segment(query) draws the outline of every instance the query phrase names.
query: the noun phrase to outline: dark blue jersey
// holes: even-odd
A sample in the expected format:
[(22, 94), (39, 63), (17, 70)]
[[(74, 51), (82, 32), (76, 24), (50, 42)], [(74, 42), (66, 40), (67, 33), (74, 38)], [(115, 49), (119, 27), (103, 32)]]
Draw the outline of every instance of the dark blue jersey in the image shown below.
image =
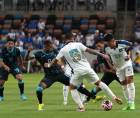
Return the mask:
[(63, 70), (62, 70), (60, 65), (56, 64), (53, 65), (49, 68), (44, 67), (44, 63), (49, 63), (55, 58), (58, 53), (57, 50), (47, 51), (42, 51), (44, 50), (40, 51), (39, 51), (34, 54), (35, 57), (43, 67), (44, 69), (45, 74), (48, 76), (55, 76), (61, 73), (63, 73)]
[(9, 50), (5, 47), (1, 50), (0, 59), (3, 60), (4, 63), (11, 68), (16, 68), (14, 67), (18, 66), (18, 57), (20, 57), (20, 50), (18, 48), (14, 47), (10, 50)]

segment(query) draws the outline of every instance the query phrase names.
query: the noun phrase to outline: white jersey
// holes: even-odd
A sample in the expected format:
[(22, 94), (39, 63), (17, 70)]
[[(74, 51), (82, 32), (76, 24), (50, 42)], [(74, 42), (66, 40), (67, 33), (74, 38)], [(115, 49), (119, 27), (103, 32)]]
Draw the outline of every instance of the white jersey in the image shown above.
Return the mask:
[(57, 59), (61, 59), (59, 58), (64, 57), (69, 64), (73, 70), (74, 71), (82, 70), (86, 68), (91, 68), (91, 67), (84, 53), (87, 48), (87, 47), (82, 44), (83, 43), (77, 42), (71, 42), (69, 43), (61, 49), (59, 53), (56, 58)]
[(127, 43), (125, 43), (125, 41), (120, 42), (122, 41), (118, 42), (117, 47), (112, 49), (113, 48), (107, 47), (105, 48), (105, 52), (109, 55), (110, 55), (112, 61), (117, 70), (125, 68), (127, 66), (132, 65), (132, 63), (131, 59), (127, 60), (128, 61), (125, 60), (128, 55), (126, 51), (126, 48), (128, 48), (127, 42), (128, 43), (126, 40)]

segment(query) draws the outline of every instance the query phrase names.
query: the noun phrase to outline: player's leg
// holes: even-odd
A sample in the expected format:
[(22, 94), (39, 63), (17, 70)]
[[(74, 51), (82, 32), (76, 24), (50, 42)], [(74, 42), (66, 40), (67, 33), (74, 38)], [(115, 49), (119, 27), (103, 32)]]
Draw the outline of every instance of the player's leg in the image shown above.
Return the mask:
[(4, 85), (7, 80), (8, 80), (8, 76), (9, 72), (4, 70), (2, 69), (4, 68), (0, 68), (0, 102), (4, 100)]
[[(76, 88), (78, 91), (79, 92), (82, 94), (86, 95), (88, 98), (89, 100), (92, 96), (93, 97), (92, 93), (88, 91), (85, 87), (82, 86), (83, 84), (80, 85), (76, 87), (78, 88)], [(65, 75), (61, 74), (62, 75), (57, 76), (57, 81), (58, 81), (64, 84), (65, 85), (69, 86), (70, 84), (70, 77), (69, 77)], [(82, 82), (81, 81), (81, 83), (82, 83)]]
[(82, 112), (86, 110), (85, 109), (81, 99), (77, 90), (77, 87), (81, 85), (82, 82), (80, 80), (79, 78), (78, 80), (79, 76), (75, 74), (75, 75), (72, 76), (70, 82), (70, 88), (72, 97), (75, 102), (78, 106), (78, 111)]
[(39, 111), (43, 110), (44, 104), (43, 103), (43, 99), (42, 101), (43, 97), (43, 90), (50, 87), (55, 81), (52, 79), (45, 77), (40, 81), (40, 82), (36, 89), (36, 95), (38, 100), (39, 106), (38, 104), (38, 109)]
[(116, 97), (116, 96), (108, 86), (104, 83), (100, 81), (98, 75), (91, 69), (90, 71), (89, 69), (89, 73), (90, 79), (88, 80), (92, 83), (96, 83), (94, 84), (100, 88), (114, 100), (119, 104), (122, 104), (122, 100), (120, 98)]
[(124, 69), (122, 70), (116, 72), (116, 73), (119, 78), (121, 82), (122, 87), (124, 96), (127, 102), (127, 105), (121, 110), (128, 110), (129, 108), (129, 104), (128, 103), (129, 99), (129, 95), (128, 90), (129, 92), (127, 85), (127, 81), (125, 75), (125, 70)]
[(23, 79), (22, 74), (18, 74), (17, 73), (16, 78), (18, 81), (18, 85), (20, 93), (20, 98), (23, 100), (27, 100), (27, 98), (25, 94), (24, 93), (24, 83)]
[(135, 88), (133, 76), (134, 74), (132, 66), (128, 66), (125, 70), (125, 74), (127, 82), (128, 93), (129, 95), (129, 99), (128, 104), (129, 102), (129, 108), (130, 110), (134, 110), (135, 108)]
[(19, 90), (20, 92), (20, 96), (21, 100), (27, 100), (27, 98), (24, 93), (24, 84), (23, 77), (21, 71), (19, 67), (15, 67), (17, 68), (11, 69), (11, 74), (17, 79), (18, 83)]
[(5, 80), (1, 80), (0, 78), (0, 102), (4, 100), (4, 86)]
[(63, 85), (63, 104), (66, 105), (67, 105), (68, 99), (69, 87), (70, 86)]
[[(104, 72), (103, 78), (102, 76), (101, 81), (107, 85), (108, 87), (110, 84), (114, 79), (114, 76), (113, 78), (112, 73), (106, 72), (105, 74)], [(101, 88), (98, 86), (96, 86), (96, 87), (91, 90), (93, 91), (91, 91), (94, 96), (95, 99), (97, 94), (97, 93), (101, 91)]]

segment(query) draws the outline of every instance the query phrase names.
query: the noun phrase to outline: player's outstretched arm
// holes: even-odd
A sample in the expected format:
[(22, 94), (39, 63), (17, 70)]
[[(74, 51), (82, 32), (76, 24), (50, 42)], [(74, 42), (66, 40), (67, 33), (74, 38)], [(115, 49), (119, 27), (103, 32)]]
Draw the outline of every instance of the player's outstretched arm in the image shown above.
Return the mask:
[(109, 59), (109, 56), (99, 52), (99, 51), (91, 49), (92, 48), (87, 48), (85, 51), (91, 54), (98, 55), (106, 59)]

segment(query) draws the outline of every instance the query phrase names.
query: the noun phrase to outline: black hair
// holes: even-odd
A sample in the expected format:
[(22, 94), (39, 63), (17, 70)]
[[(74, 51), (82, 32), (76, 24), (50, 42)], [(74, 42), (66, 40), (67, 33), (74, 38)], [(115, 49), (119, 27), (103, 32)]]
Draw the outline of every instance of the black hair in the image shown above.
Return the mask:
[(105, 34), (104, 37), (104, 41), (111, 41), (113, 38), (114, 40), (114, 38), (113, 34), (109, 33), (110, 34)]
[(47, 45), (52, 44), (52, 41), (48, 40), (45, 40), (44, 43), (44, 45)]
[(73, 36), (73, 34), (71, 33), (67, 33), (65, 37), (66, 40), (68, 40), (72, 38)]
[(15, 43), (17, 41), (15, 39), (8, 37), (7, 40), (7, 42), (11, 41)]

